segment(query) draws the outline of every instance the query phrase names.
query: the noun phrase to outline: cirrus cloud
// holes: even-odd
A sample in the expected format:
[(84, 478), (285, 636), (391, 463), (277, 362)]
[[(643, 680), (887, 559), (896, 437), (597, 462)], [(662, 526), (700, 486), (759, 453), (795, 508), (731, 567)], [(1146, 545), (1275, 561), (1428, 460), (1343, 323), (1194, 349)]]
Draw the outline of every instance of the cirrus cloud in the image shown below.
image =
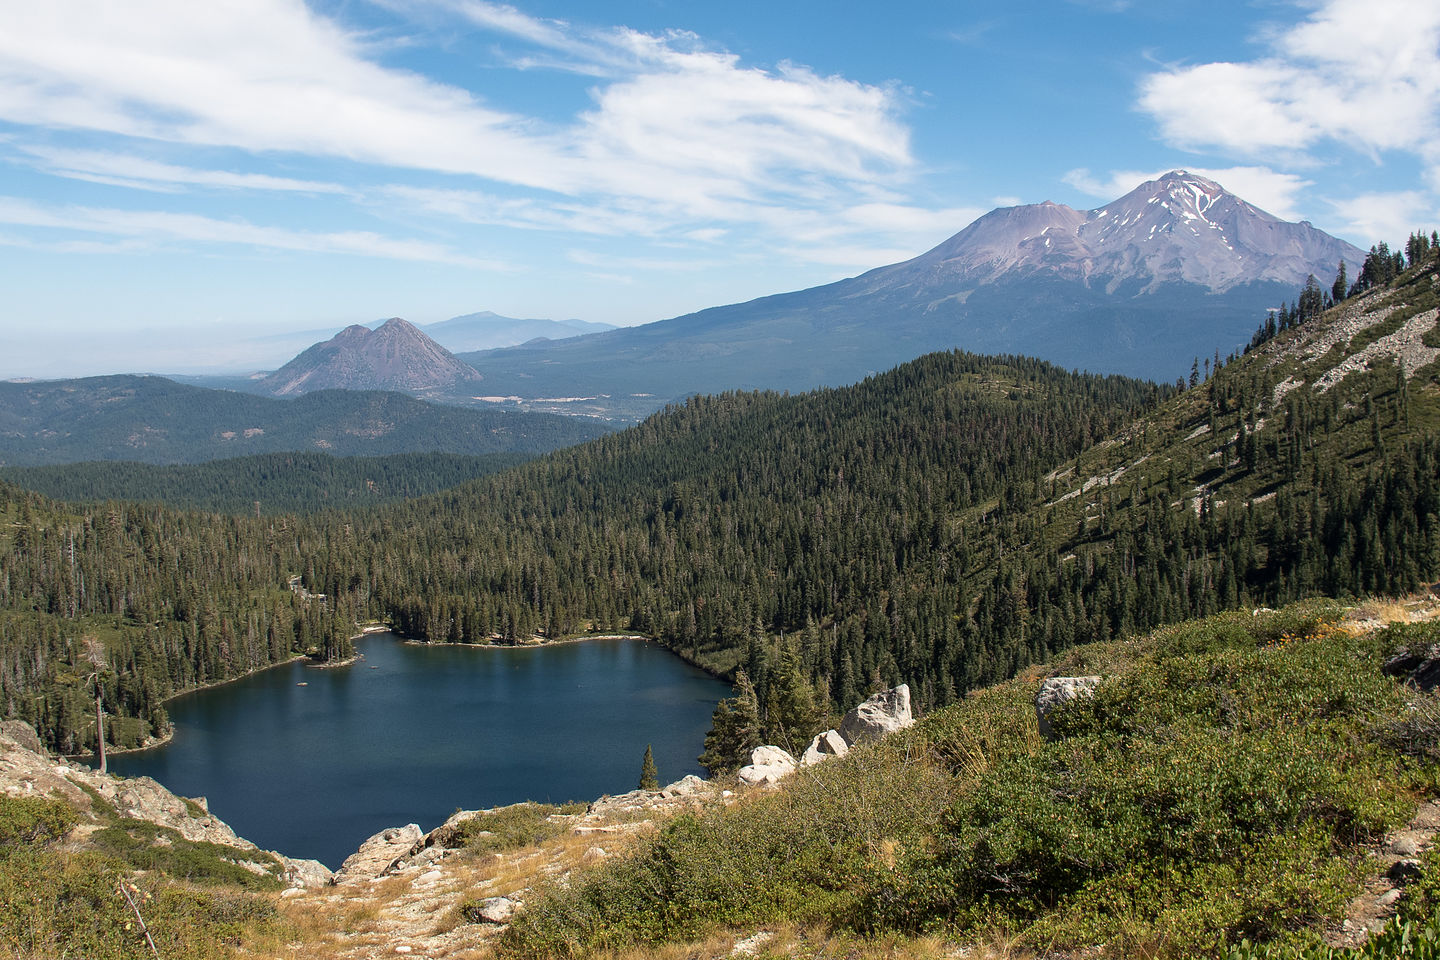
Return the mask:
[(204, 5), (172, 0), (136, 0), (123, 5), (97, 2), (11, 5), (0, 40), (0, 119), (41, 129), (101, 132), (177, 144), (336, 158), (403, 170), (456, 174), (566, 196), (600, 196), (663, 204), (693, 217), (737, 215), (727, 204), (781, 198), (803, 204), (905, 173), (912, 162), (898, 92), (783, 64), (774, 69), (743, 66), (732, 54), (703, 48), (691, 35), (650, 35), (620, 28), (585, 31), (490, 4), (442, 4), (438, 7), (606, 75), (591, 92), (591, 108), (558, 122), (492, 106), (481, 93), (378, 63), (363, 37), (310, 10), (301, 0), (225, 0)]

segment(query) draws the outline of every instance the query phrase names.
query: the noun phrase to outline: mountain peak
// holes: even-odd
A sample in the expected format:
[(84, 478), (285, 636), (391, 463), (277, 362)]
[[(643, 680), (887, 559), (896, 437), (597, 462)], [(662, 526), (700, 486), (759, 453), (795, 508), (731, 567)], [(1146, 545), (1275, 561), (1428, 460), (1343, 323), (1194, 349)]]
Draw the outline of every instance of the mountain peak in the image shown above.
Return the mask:
[(1284, 222), (1237, 197), (1209, 178), (1178, 168), (1146, 182), (1106, 206), (1083, 212), (1052, 202), (995, 209), (931, 251), (914, 260), (881, 269), (859, 278), (881, 280), (898, 272), (923, 270), (929, 287), (942, 284), (973, 288), (992, 283), (1045, 275), (1114, 291), (1123, 287), (1149, 292), (1176, 282), (1197, 284), (1216, 294), (1252, 282), (1276, 282), (1300, 287), (1319, 262), (1333, 264), (1344, 258), (1357, 268), (1363, 256), (1358, 250), (1307, 225)]
[(313, 345), (260, 383), (266, 391), (277, 396), (295, 395), (322, 389), (375, 389), (407, 392), (428, 390), (480, 379), (479, 374), (406, 320), (394, 316), (373, 330), (361, 325), (350, 325), (330, 340)]

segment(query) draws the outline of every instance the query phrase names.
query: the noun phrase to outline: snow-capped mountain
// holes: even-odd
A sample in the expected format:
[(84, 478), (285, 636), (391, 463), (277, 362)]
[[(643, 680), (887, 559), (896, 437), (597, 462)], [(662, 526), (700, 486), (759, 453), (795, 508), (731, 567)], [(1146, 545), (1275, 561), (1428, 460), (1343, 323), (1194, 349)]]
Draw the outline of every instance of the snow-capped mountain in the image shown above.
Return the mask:
[(1210, 179), (1175, 170), (1098, 209), (1083, 211), (1052, 203), (1003, 208), (985, 215), (955, 236), (916, 259), (874, 271), (857, 279), (885, 283), (904, 275), (929, 283), (981, 284), (1042, 274), (1093, 284), (1099, 282), (1112, 292), (1128, 282), (1139, 282), (1141, 293), (1152, 293), (1168, 282), (1196, 284), (1220, 294), (1242, 284), (1274, 282), (1300, 287), (1311, 272), (1330, 280), (1341, 258), (1349, 261), (1352, 277), (1364, 253), (1308, 224), (1285, 222), (1235, 196)]
[(1282, 221), (1197, 175), (1175, 170), (1098, 209), (1082, 211), (1051, 202), (996, 209), (919, 257), (821, 287), (711, 309), (669, 320), (568, 340), (464, 355), (497, 393), (521, 395), (653, 393), (657, 404), (689, 394), (739, 388), (799, 389), (852, 382), (930, 351), (950, 348), (1037, 356), (1069, 367), (1169, 380), (1187, 372), (1195, 358), (1228, 352), (1246, 342), (1269, 308), (1294, 300), (1311, 272), (1328, 287), (1342, 258), (1356, 277), (1364, 252), (1309, 225)]

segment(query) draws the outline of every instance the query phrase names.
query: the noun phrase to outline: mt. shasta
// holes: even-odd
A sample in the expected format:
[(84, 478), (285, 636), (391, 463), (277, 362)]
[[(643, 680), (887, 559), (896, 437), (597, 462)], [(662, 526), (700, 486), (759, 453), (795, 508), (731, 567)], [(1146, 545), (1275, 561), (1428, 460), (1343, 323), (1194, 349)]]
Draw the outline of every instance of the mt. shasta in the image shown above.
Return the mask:
[(1247, 341), (1267, 310), (1295, 297), (1312, 272), (1327, 288), (1341, 260), (1355, 277), (1364, 252), (1305, 223), (1284, 222), (1229, 193), (1211, 179), (1175, 170), (1096, 210), (1082, 211), (1050, 202), (992, 210), (943, 243), (918, 257), (823, 286), (710, 309), (669, 320), (566, 340), (461, 355), (498, 393), (534, 396), (562, 393), (651, 393), (661, 402), (693, 393), (742, 388), (800, 389), (848, 383), (934, 350), (958, 348), (981, 353), (1027, 354), (1076, 368), (1169, 380), (1188, 371), (1194, 358), (1229, 352)]

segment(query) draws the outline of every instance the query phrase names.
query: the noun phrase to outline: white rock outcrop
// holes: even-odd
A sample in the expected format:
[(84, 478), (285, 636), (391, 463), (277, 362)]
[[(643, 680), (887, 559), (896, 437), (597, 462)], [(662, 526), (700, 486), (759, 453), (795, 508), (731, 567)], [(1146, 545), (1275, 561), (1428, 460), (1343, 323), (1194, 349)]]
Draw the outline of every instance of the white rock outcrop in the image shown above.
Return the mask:
[(848, 712), (843, 718), (838, 732), (849, 746), (876, 739), (912, 725), (914, 721), (911, 710), (911, 699), (908, 684), (902, 684), (894, 688), (875, 694)]
[(741, 768), (737, 776), (741, 783), (753, 786), (775, 784), (793, 772), (799, 766), (793, 756), (778, 746), (767, 745), (756, 748), (752, 751), (750, 764)]
[(501, 925), (509, 923), (521, 906), (520, 902), (509, 897), (492, 897), (481, 900), (467, 911), (478, 922)]
[(1044, 680), (1037, 693), (1035, 703), (1036, 715), (1040, 733), (1048, 739), (1055, 739), (1056, 735), (1048, 720), (1048, 715), (1059, 706), (1079, 698), (1091, 696), (1102, 678), (1098, 676), (1078, 676), (1076, 677), (1055, 677)]
[(684, 777), (679, 780), (664, 787), (659, 791), (662, 798), (670, 799), (705, 795), (713, 791), (713, 787), (706, 780), (692, 774)]
[(800, 761), (800, 766), (808, 766), (833, 756), (845, 756), (849, 751), (849, 745), (838, 731), (831, 729), (817, 735), (804, 752)]
[(285, 880), (291, 889), (312, 889), (325, 886), (332, 882), (335, 874), (327, 867), (318, 861), (311, 859), (303, 859), (299, 860), (286, 858), (284, 862)]

